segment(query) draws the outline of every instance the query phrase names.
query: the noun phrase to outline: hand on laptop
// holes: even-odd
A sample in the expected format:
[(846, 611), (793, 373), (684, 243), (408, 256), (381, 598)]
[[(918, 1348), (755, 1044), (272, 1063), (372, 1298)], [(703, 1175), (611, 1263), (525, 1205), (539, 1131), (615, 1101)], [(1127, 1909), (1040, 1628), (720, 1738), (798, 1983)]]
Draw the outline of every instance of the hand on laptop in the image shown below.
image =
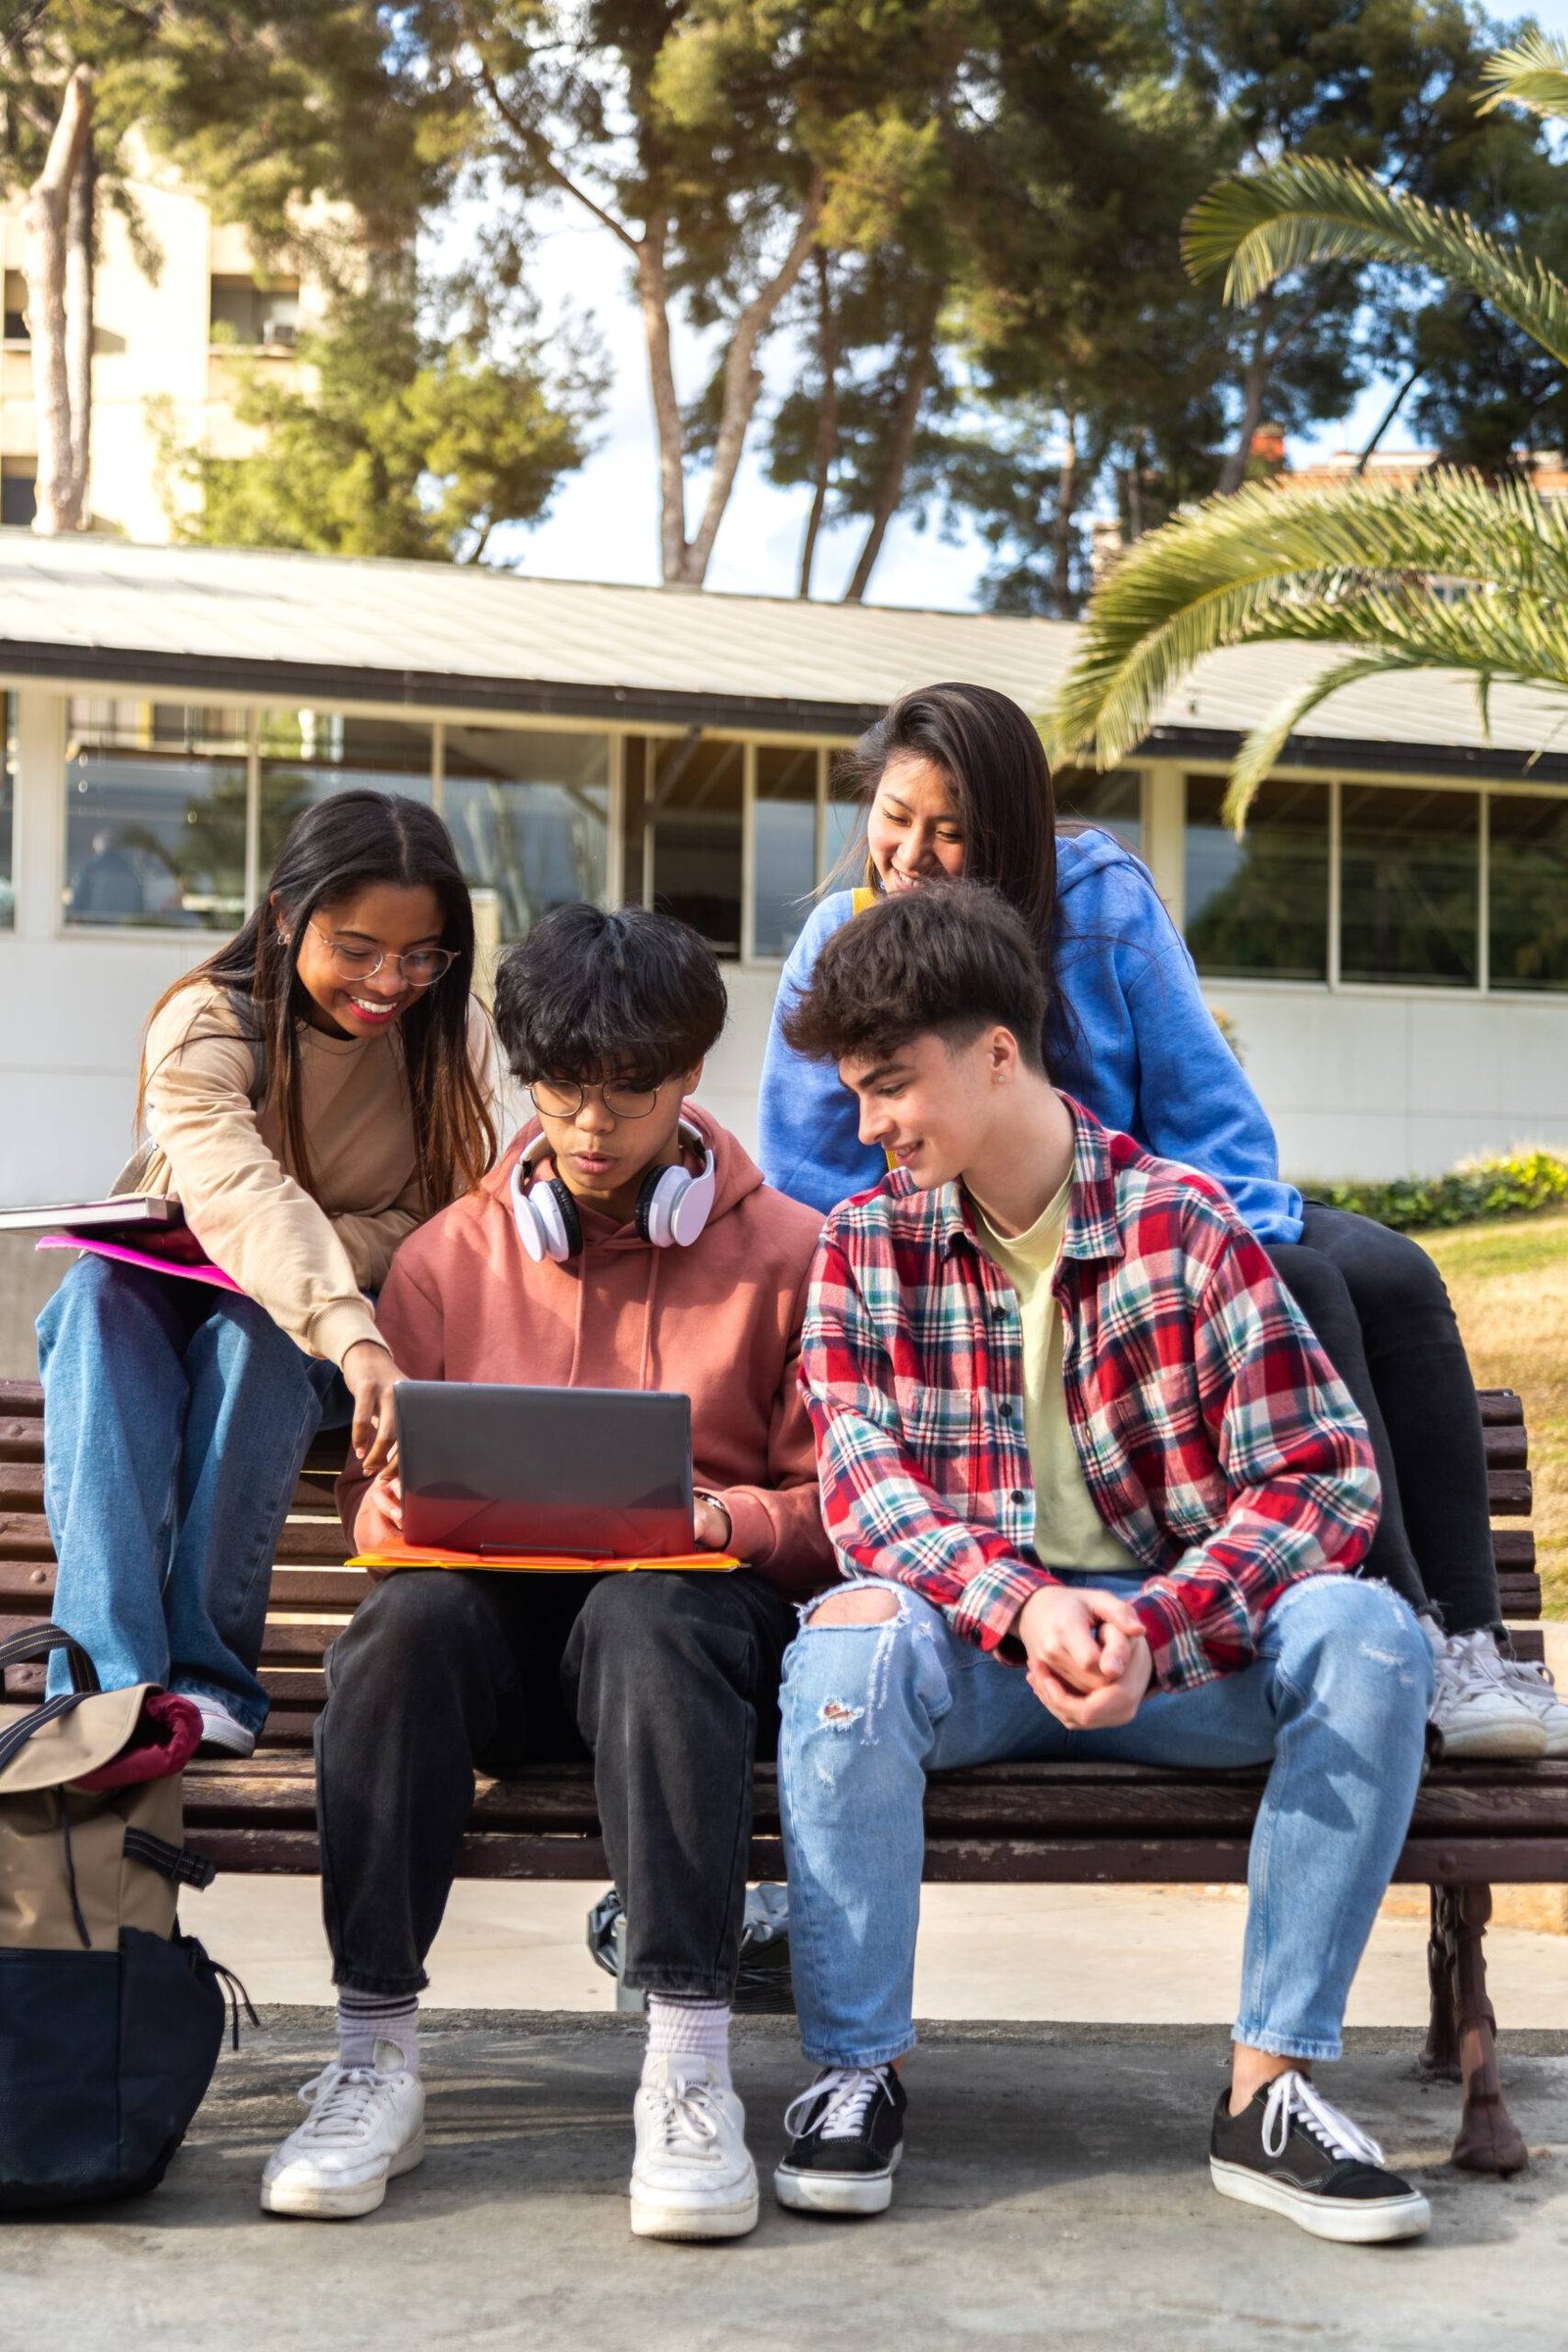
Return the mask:
[(395, 1385), (404, 1378), (387, 1348), (378, 1342), (361, 1341), (349, 1348), (342, 1364), (343, 1376), (354, 1399), (351, 1446), (366, 1471), (373, 1476), (396, 1457), (396, 1431)]
[(718, 1550), (728, 1550), (732, 1538), (732, 1529), (728, 1514), (722, 1505), (707, 1495), (699, 1495), (694, 1502), (694, 1520), (695, 1538), (699, 1546)]
[(390, 1466), (380, 1472), (374, 1482), (371, 1492), (374, 1500), (388, 1521), (401, 1531), (403, 1523), (403, 1494), (400, 1475), (396, 1467)]
[(1026, 1653), (1028, 1681), (1040, 1702), (1069, 1729), (1112, 1729), (1132, 1720), (1152, 1681), (1152, 1657), (1132, 1605), (1104, 1591), (1055, 1586), (1042, 1588), (1024, 1604), (1013, 1629)]

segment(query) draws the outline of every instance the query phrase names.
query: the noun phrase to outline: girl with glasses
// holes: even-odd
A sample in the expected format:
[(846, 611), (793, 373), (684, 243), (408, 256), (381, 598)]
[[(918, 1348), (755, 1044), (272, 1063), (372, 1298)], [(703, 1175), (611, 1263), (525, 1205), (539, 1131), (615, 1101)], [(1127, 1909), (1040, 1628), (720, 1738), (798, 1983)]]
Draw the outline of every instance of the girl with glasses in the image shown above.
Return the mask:
[(74, 1264), (38, 1321), (40, 1373), (45, 1389), (45, 1500), (59, 1565), (54, 1616), (91, 1654), (105, 1689), (161, 1682), (198, 1704), (209, 1747), (248, 1755), (269, 1710), (257, 1673), (271, 1561), (306, 1452), (323, 1418), (352, 1421), (352, 1446), (369, 1472), (391, 1454), (396, 1367), (371, 1304), (401, 1239), (478, 1181), (493, 1157), (487, 1020), (470, 999), (475, 937), (469, 896), (441, 818), (413, 799), (355, 789), (325, 799), (295, 819), (261, 904), (240, 932), (168, 991), (149, 1016), (136, 1111), (142, 1146), (115, 1189), (179, 1198), (198, 1268), (219, 1268), (237, 1289), (87, 1254)]

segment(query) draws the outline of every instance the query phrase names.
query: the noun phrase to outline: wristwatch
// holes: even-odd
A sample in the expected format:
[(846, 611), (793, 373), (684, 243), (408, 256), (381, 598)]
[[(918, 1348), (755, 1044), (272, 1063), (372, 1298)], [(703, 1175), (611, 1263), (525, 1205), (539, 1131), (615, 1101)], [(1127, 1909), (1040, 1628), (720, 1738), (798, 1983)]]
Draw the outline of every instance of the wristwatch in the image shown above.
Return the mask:
[(730, 1511), (720, 1495), (710, 1491), (694, 1489), (694, 1501), (707, 1503), (722, 1516), (725, 1531), (723, 1544), (717, 1548), (729, 1550), (733, 1540), (733, 1523)]

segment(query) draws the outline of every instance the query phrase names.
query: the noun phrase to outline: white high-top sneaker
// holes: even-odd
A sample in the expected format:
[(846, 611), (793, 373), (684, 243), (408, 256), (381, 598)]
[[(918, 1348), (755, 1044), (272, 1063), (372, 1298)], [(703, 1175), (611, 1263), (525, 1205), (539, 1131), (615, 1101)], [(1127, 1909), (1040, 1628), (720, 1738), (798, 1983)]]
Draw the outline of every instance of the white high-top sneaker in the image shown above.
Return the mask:
[(237, 1720), (221, 1702), (203, 1695), (195, 1700), (202, 1719), (202, 1728), (198, 1753), (219, 1753), (246, 1759), (253, 1754), (257, 1743), (257, 1735)]
[(357, 2218), (382, 2205), (388, 2180), (415, 2169), (423, 2157), (423, 2089), (417, 2077), (403, 2067), (401, 2050), (390, 2040), (378, 2039), (374, 2048), (375, 2068), (329, 2066), (298, 2092), (310, 2114), (267, 2161), (260, 2199), (264, 2210), (294, 2217), (328, 2220)]
[(1546, 1754), (1549, 1735), (1539, 1710), (1527, 1702), (1525, 1693), (1509, 1679), (1492, 1634), (1484, 1628), (1435, 1643), (1436, 1684), (1429, 1720), (1446, 1758), (1462, 1759), (1529, 1760)]
[(745, 2144), (743, 2104), (705, 2058), (683, 2055), (649, 2060), (634, 2104), (636, 2153), (630, 2183), (632, 2234), (682, 2241), (747, 2235), (760, 2217), (757, 2171)]
[(1568, 1705), (1559, 1693), (1551, 1670), (1543, 1664), (1499, 1656), (1498, 1663), (1503, 1681), (1544, 1728), (1546, 1736), (1545, 1755), (1551, 1758), (1568, 1758)]

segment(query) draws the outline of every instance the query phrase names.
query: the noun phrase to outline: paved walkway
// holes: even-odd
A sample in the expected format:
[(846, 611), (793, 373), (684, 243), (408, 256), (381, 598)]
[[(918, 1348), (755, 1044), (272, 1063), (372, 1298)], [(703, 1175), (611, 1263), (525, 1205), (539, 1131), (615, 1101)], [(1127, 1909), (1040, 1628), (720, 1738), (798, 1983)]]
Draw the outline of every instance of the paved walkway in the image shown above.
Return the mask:
[[(632, 2019), (447, 2015), (427, 2035), (430, 2153), (375, 2217), (337, 2227), (282, 2222), (259, 2213), (256, 2182), (266, 2152), (299, 2115), (292, 2090), (318, 2058), (327, 2017), (298, 2010), (271, 2012), (238, 2056), (227, 2053), (194, 2132), (160, 2191), (135, 2205), (4, 2226), (0, 2345), (70, 2344), (74, 2352), (131, 2352), (189, 2343), (211, 2352), (401, 2352), (407, 2347), (525, 2348), (530, 2352), (882, 2352), (1021, 2343), (1111, 2352), (1255, 2352), (1260, 2345), (1331, 2347), (1348, 2352), (1562, 2352), (1568, 2297), (1568, 2036), (1516, 2036), (1507, 2069), (1514, 2109), (1536, 2152), (1533, 2172), (1510, 2183), (1466, 2180), (1445, 2167), (1456, 2094), (1414, 2080), (1407, 2047), (1365, 2035), (1326, 2083), (1425, 2181), (1437, 2213), (1432, 2238), (1412, 2248), (1337, 2249), (1212, 2194), (1203, 2162), (1208, 2113), (1223, 2073), (1223, 2035), (1208, 2029), (934, 2029), (910, 2070), (911, 2141), (893, 2213), (878, 2223), (810, 2222), (779, 2213), (765, 2188), (760, 2230), (738, 2246), (686, 2248), (632, 2241), (622, 2199), (639, 2034)], [(780, 2114), (801, 2077), (790, 2024), (763, 2019), (739, 2029), (736, 2070), (760, 2160), (781, 2149)]]
[[(1222, 2023), (1233, 2015), (1245, 1916), (1243, 1890), (1123, 1886), (934, 1886), (924, 1888), (916, 2007), (926, 2018), (1040, 2020), (1072, 2023)], [(471, 1881), (457, 1884), (431, 1961), (430, 2007), (609, 2011), (614, 1987), (585, 1951), (584, 1916), (600, 1885)], [(230, 1875), (203, 1896), (183, 1898), (184, 1923), (266, 2002), (318, 2004), (331, 1998), (317, 1880)], [(1350, 2024), (1424, 2031), (1427, 2004), (1425, 1889), (1400, 1889), (1379, 1922), (1351, 1995)], [(1568, 1936), (1504, 1927), (1488, 1934), (1489, 1967), (1494, 2002), (1505, 2030), (1568, 2026)]]

